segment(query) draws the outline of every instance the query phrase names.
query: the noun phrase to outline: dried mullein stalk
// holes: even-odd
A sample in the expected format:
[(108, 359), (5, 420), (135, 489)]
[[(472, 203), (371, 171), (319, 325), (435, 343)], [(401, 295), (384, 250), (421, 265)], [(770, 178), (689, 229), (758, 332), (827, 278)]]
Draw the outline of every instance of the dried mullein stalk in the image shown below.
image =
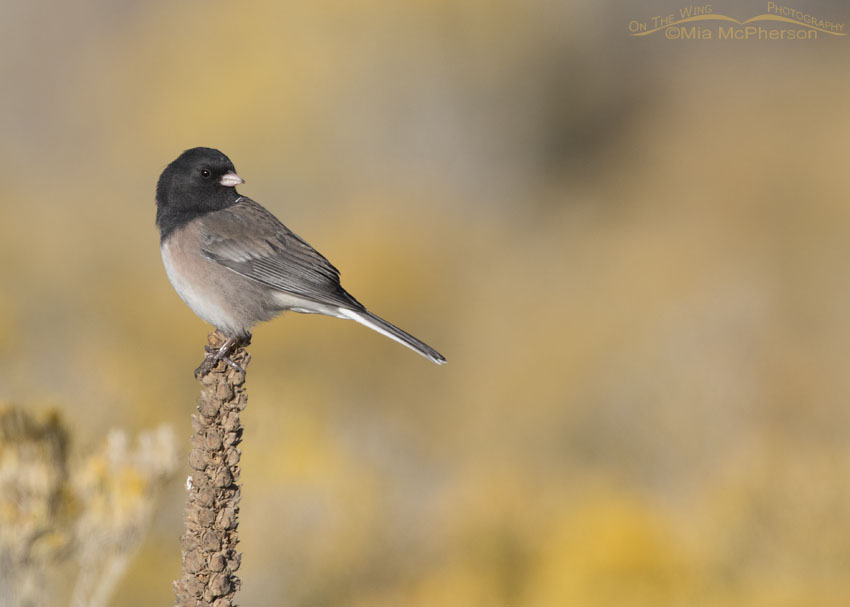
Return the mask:
[[(189, 493), (185, 517), (185, 532), (181, 539), (183, 555), (183, 575), (174, 585), (177, 607), (231, 607), (241, 581), (235, 574), (240, 565), (241, 555), (236, 549), (240, 493), (239, 478), (240, 443), (242, 435), (240, 412), (246, 407), (247, 397), (243, 386), (245, 379), (244, 369), (251, 358), (243, 347), (237, 346), (228, 354), (231, 364), (222, 361), (200, 366), (197, 377), (203, 388), (192, 422), (193, 431), (189, 461), (193, 473), (186, 482)], [(225, 341), (218, 332), (210, 335), (208, 351), (216, 351)]]

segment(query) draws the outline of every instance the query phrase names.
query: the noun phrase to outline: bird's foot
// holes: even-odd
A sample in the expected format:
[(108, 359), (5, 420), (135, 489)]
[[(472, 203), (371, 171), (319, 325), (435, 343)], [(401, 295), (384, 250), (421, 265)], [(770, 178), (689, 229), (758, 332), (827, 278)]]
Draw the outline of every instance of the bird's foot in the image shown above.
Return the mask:
[(220, 360), (234, 370), (245, 375), (245, 369), (227, 356), (231, 350), (240, 345), (244, 346), (250, 344), (250, 336), (241, 340), (233, 337), (227, 338), (223, 344), (218, 348), (208, 345), (205, 346), (206, 355), (204, 360), (194, 373), (195, 377), (198, 378), (210, 372)]

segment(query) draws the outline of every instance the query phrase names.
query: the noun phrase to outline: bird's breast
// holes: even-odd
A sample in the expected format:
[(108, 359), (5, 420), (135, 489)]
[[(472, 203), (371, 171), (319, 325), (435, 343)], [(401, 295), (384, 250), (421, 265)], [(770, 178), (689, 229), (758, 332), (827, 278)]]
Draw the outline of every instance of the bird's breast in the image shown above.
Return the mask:
[(229, 335), (239, 335), (247, 333), (252, 325), (261, 320), (255, 311), (246, 309), (251, 296), (257, 296), (245, 289), (241, 279), (230, 271), (204, 256), (201, 249), (198, 235), (194, 226), (187, 226), (177, 230), (162, 243), (161, 249), (164, 266), (170, 281), (180, 297), (200, 318)]

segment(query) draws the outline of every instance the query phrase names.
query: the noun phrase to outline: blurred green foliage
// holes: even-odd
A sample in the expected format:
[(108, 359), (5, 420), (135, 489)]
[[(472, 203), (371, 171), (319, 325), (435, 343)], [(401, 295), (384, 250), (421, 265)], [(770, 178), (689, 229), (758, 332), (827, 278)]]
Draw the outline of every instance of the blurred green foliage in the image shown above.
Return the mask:
[[(693, 43), (629, 38), (625, 24), (641, 9), (628, 3), (548, 2), (112, 3), (91, 1), (51, 7), (12, 1), (0, 26), (0, 127), (0, 398), (61, 407), (81, 448), (96, 446), (112, 426), (134, 429), (170, 422), (186, 438), (197, 389), (190, 374), (199, 361), (207, 328), (177, 299), (162, 270), (153, 220), (153, 188), (160, 170), (184, 148), (208, 144), (226, 151), (247, 183), (240, 191), (259, 200), (342, 269), (343, 284), (370, 308), (440, 349), (450, 362), (441, 369), (354, 323), (292, 314), (255, 331), (243, 460), (241, 604), (415, 606), (684, 605), (840, 605), (850, 591), (850, 509), (847, 345), (850, 341), (848, 118), (845, 40), (805, 43)], [(112, 604), (130, 607), (167, 603), (178, 572), (183, 490), (174, 480), (138, 556), (115, 593)], [(845, 4), (825, 2), (824, 19), (850, 22)]]

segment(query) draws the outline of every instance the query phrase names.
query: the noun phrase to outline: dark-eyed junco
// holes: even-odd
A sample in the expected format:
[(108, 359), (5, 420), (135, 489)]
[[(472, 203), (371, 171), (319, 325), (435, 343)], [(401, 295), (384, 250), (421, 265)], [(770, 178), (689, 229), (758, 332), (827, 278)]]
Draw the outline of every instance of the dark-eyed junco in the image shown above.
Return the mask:
[(185, 151), (162, 172), (157, 185), (156, 199), (157, 209), (156, 222), (160, 230), (162, 256), (169, 279), (180, 296), (199, 317), (214, 326), (229, 339), (215, 357), (226, 360), (226, 354), (235, 343), (249, 338), (253, 326), (287, 310), (305, 313), (314, 313), (354, 320), (406, 346), (439, 365), (447, 361), (442, 355), (426, 344), (370, 312), (341, 287), (338, 269), (258, 203), (238, 193), (234, 187), (244, 182), (227, 156), (215, 149), (199, 147)]

